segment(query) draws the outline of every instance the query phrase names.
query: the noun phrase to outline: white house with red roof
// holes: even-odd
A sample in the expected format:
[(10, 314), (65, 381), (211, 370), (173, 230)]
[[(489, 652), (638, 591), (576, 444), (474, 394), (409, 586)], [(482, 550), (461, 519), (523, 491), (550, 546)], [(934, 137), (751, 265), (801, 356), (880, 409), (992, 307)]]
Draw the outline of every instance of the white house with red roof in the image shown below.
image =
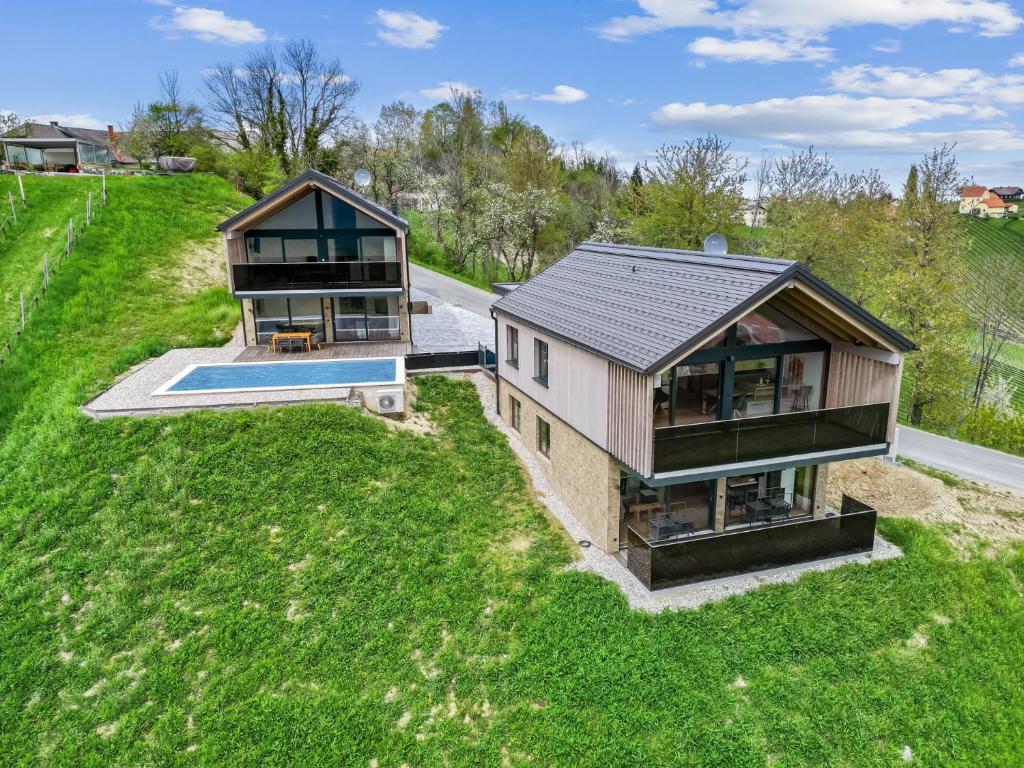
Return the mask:
[(959, 213), (983, 218), (1002, 218), (1009, 214), (1017, 214), (1018, 207), (1016, 203), (1002, 197), (995, 191), (979, 185), (968, 185), (962, 189), (960, 194)]

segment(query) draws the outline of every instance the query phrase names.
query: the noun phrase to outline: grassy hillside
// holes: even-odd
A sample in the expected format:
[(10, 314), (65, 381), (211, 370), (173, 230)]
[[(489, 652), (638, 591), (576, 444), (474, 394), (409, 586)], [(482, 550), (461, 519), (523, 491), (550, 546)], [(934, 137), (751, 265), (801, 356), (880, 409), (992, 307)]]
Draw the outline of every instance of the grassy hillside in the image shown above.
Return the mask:
[(133, 179), (118, 186), (102, 223), (83, 238), (81, 255), (54, 285), (62, 302), (46, 300), (12, 365), (0, 368), (0, 563), (0, 750), (5, 765), (130, 765), (631, 766), (896, 765), (905, 744), (921, 765), (1011, 765), (1024, 750), (1024, 597), (1024, 554), (1019, 546), (953, 551), (942, 530), (905, 520), (883, 520), (882, 532), (906, 550), (902, 559), (806, 576), (696, 611), (651, 616), (630, 611), (618, 590), (595, 576), (563, 571), (572, 547), (541, 513), (505, 440), (486, 423), (471, 385), (439, 378), (421, 379), (418, 406), (436, 424), (432, 435), (395, 430), (347, 408), (319, 405), (141, 420), (88, 421), (74, 407), (126, 365), (171, 343), (210, 343), (237, 320), (223, 289), (177, 279), (216, 220), (244, 202), (215, 179)]

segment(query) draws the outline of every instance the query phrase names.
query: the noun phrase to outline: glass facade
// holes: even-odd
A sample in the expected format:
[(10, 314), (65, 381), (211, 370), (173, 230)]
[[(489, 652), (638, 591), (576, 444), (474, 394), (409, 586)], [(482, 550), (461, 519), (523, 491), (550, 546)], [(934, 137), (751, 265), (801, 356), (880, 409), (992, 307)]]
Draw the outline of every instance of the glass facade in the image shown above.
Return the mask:
[(701, 481), (650, 488), (634, 475), (623, 475), (620, 481), (620, 542), (626, 542), (627, 528), (631, 528), (649, 541), (660, 541), (696, 533), (707, 533), (714, 529), (715, 481)]
[(815, 335), (778, 310), (768, 305), (762, 305), (737, 322), (736, 346), (746, 346), (808, 340), (815, 339)]
[(352, 296), (334, 298), (333, 304), (335, 341), (354, 341), (396, 340), (400, 338), (398, 298), (394, 296), (386, 297), (369, 297)]
[(778, 358), (773, 357), (751, 360), (739, 360), (735, 362), (735, 368), (732, 398), (732, 418), (743, 418), (772, 415), (775, 411)]
[(814, 410), (822, 407), (823, 381), (825, 358), (825, 352), (814, 352), (784, 355), (782, 359), (782, 377), (778, 412), (783, 413), (798, 411)]
[(745, 524), (765, 522), (811, 514), (813, 510), (814, 486), (816, 475), (816, 466), (809, 466), (731, 477), (726, 480), (726, 525)]
[(324, 329), (322, 305), (320, 297), (299, 297), (295, 298), (263, 298), (254, 300), (254, 313), (258, 344), (269, 344), (273, 334), (295, 326), (311, 330), (317, 334), (320, 341), (324, 339)]

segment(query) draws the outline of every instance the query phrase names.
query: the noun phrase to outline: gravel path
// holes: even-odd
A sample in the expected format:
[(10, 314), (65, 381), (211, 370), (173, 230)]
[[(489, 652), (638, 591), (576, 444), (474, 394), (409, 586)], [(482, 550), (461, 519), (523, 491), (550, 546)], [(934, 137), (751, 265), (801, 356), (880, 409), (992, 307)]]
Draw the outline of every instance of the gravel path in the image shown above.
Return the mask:
[[(819, 560), (804, 564), (777, 568), (653, 592), (646, 589), (627, 569), (619, 559), (592, 546), (577, 549), (577, 560), (566, 569), (593, 573), (616, 584), (625, 596), (631, 608), (656, 613), (669, 609), (695, 609), (706, 603), (722, 600), (730, 596), (746, 593), (763, 585), (796, 581), (806, 571), (825, 571), (850, 563), (868, 563), (902, 556), (899, 548), (876, 535), (873, 552)], [(533, 455), (496, 413), (494, 382), (482, 372), (471, 376), (480, 396), (485, 416), (508, 440), (510, 445), (526, 468), (536, 491), (553, 516), (559, 521), (574, 540), (590, 539), (588, 533), (553, 489), (545, 473)]]

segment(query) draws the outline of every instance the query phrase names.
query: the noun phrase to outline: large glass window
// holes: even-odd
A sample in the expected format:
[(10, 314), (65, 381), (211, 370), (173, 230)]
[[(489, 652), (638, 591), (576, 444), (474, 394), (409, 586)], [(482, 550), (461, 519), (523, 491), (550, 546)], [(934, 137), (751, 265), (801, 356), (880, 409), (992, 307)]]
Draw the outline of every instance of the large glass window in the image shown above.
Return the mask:
[(626, 541), (626, 526), (632, 527), (634, 531), (651, 541), (661, 541), (712, 530), (714, 525), (715, 489), (716, 481), (701, 481), (651, 488), (634, 476), (626, 475), (621, 479), (620, 542)]
[(336, 341), (360, 341), (366, 339), (366, 300), (362, 297), (339, 297), (334, 299), (334, 317), (335, 337)]
[(247, 256), (249, 263), (279, 263), (284, 261), (284, 249), (281, 237), (251, 236), (246, 238)]
[(784, 355), (782, 361), (782, 380), (779, 412), (784, 413), (819, 409), (822, 405), (822, 388), (825, 360), (825, 352)]
[(282, 210), (257, 224), (260, 229), (317, 229), (317, 220), (315, 196), (314, 192), (309, 192)]
[(816, 475), (816, 466), (808, 466), (733, 477), (726, 479), (726, 524), (759, 524), (781, 521), (797, 516), (810, 515), (813, 509), (814, 484)]
[(396, 251), (395, 238), (390, 236), (362, 236), (359, 238), (360, 248), (360, 253), (362, 260), (367, 261), (379, 262), (381, 261), (392, 262), (396, 261), (397, 256)]
[(777, 367), (778, 358), (772, 357), (752, 360), (739, 360), (735, 362), (735, 369), (732, 402), (732, 419), (771, 415), (774, 411)]
[(280, 328), (289, 324), (288, 300), (283, 298), (266, 298), (254, 300), (254, 310), (258, 344), (268, 344), (272, 335), (280, 330)]
[(367, 299), (367, 332), (369, 340), (387, 340), (398, 339), (400, 335), (398, 311), (398, 297), (391, 296), (389, 297), (376, 297)]
[(323, 313), (322, 300), (318, 297), (300, 297), (289, 299), (290, 311), (290, 325), (297, 326), (307, 326), (313, 328), (323, 339)]
[(736, 342), (738, 346), (745, 346), (807, 340), (815, 339), (815, 335), (781, 312), (768, 305), (762, 305), (738, 321)]
[(654, 401), (657, 426), (689, 424), (714, 421), (718, 419), (720, 372), (720, 363), (677, 365), (675, 372), (675, 392), (673, 398), (671, 371), (662, 376), (661, 384), (655, 392)]
[(318, 261), (318, 241), (314, 238), (289, 238), (283, 239), (284, 255), (284, 260), (288, 263), (305, 263)]

